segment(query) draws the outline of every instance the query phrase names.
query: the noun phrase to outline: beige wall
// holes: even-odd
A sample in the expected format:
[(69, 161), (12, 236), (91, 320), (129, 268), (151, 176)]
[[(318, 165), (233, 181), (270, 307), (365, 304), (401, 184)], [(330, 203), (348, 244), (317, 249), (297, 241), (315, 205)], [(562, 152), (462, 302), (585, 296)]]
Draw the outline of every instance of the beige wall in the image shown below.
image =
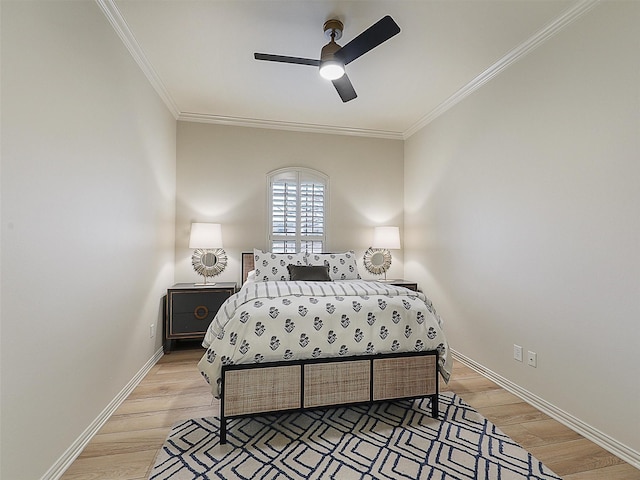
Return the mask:
[[(186, 123), (174, 121), (93, 2), (2, 2), (1, 353), (1, 477), (18, 480), (40, 478), (64, 453), (160, 347), (160, 300), (168, 284), (196, 281), (187, 245), (190, 222), (221, 222), (230, 265), (218, 280), (240, 281), (240, 252), (266, 246), (266, 173), (287, 166), (307, 166), (330, 175), (329, 251), (355, 248), (359, 257), (370, 244), (374, 225), (404, 225), (403, 250), (396, 252), (389, 276), (416, 279), (442, 312), (453, 349), (638, 452), (639, 387), (637, 358), (640, 279), (639, 164), (639, 4), (634, 2), (602, 4), (405, 142), (400, 141)], [(536, 370), (511, 359), (513, 342), (539, 353)], [(149, 324), (156, 324), (158, 335), (149, 339)]]
[(151, 323), (161, 332), (160, 301), (174, 277), (175, 149), (176, 123), (124, 47), (95, 2), (2, 2), (2, 29), (1, 328), (1, 390), (2, 458), (1, 479), (30, 480), (41, 478), (94, 421), (160, 347), (160, 335), (150, 338)]
[[(444, 319), (452, 348), (598, 431), (635, 450), (636, 459), (640, 450), (640, 363), (638, 359), (640, 306), (640, 54), (640, 2), (604, 2), (405, 142), (405, 274), (430, 292)], [(513, 359), (513, 343), (538, 353), (537, 369)]]
[[(213, 222), (222, 224), (223, 241), (229, 260), (227, 269), (216, 280), (241, 282), (240, 253), (255, 248), (267, 248), (267, 172), (284, 167), (299, 166), (317, 169), (330, 177), (328, 232), (328, 251), (355, 249), (360, 258), (358, 267), (365, 277), (361, 257), (371, 243), (374, 225), (403, 225), (403, 142), (399, 140), (378, 139), (225, 126), (178, 121), (176, 240), (176, 282), (195, 282), (199, 278), (191, 266), (191, 250), (187, 248), (191, 222)], [(402, 251), (393, 251), (394, 260), (388, 275), (402, 276)]]

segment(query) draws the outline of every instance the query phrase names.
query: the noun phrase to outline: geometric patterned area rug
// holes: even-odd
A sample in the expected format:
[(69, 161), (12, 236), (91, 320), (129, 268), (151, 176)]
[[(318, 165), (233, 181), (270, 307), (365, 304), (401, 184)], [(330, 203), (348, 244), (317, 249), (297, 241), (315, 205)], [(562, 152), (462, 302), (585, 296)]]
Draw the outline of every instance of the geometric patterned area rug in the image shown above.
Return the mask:
[(157, 457), (149, 480), (266, 479), (270, 480), (299, 479), (375, 480), (390, 479), (470, 480), (561, 479), (453, 393), (443, 391), (440, 395), (438, 420), (431, 417), (430, 399), (424, 399), (254, 417), (230, 420), (227, 432), (227, 444), (219, 445), (219, 419), (215, 417), (186, 420), (174, 425)]

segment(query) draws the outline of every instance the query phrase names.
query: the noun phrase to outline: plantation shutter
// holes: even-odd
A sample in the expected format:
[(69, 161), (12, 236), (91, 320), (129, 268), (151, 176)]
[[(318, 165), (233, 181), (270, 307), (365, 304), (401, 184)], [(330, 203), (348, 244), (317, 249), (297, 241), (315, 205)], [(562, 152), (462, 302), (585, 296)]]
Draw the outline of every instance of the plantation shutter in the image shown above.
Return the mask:
[(271, 251), (275, 253), (317, 252), (323, 251), (325, 240), (326, 191), (327, 183), (326, 179), (315, 175), (306, 170), (284, 170), (272, 176), (270, 184), (271, 212), (269, 235), (270, 239)]
[(318, 253), (323, 251), (325, 204), (325, 188), (324, 184), (307, 181), (303, 181), (300, 185), (300, 219), (301, 241), (301, 251), (312, 253)]

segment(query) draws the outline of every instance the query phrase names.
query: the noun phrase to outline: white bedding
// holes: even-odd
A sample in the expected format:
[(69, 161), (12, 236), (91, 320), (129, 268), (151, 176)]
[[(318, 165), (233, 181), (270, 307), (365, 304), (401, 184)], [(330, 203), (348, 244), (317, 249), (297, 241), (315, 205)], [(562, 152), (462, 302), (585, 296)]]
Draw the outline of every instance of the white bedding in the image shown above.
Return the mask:
[(452, 363), (449, 347), (442, 328), (442, 322), (428, 298), (422, 293), (378, 282), (358, 280), (325, 282), (248, 282), (225, 302), (208, 328), (203, 344), (207, 350), (198, 365), (203, 376), (212, 387), (212, 394), (220, 396), (221, 368), (223, 364), (235, 364), (413, 351), (439, 350), (439, 370), (445, 381), (449, 380)]

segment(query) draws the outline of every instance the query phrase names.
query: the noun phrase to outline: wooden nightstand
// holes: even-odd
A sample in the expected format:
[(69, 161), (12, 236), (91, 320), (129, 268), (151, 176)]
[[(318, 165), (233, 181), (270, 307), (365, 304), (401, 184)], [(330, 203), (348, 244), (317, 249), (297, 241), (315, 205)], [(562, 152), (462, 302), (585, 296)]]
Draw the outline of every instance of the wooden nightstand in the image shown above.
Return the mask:
[(186, 339), (203, 339), (209, 325), (225, 300), (236, 292), (236, 282), (217, 282), (213, 285), (197, 286), (192, 283), (177, 283), (167, 290), (166, 304), (163, 335), (165, 353), (170, 353), (175, 340)]

